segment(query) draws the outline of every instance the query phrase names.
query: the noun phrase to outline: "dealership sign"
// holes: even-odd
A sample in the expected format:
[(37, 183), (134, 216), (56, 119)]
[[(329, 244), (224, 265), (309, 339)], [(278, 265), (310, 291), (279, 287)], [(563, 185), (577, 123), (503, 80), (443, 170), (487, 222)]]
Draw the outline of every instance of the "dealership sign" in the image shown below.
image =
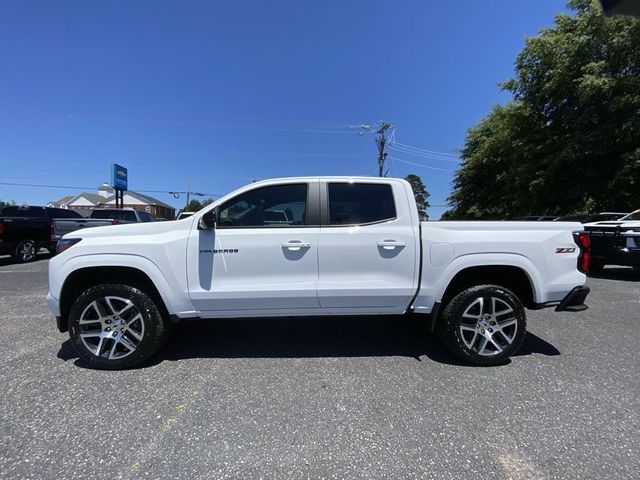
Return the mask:
[(128, 190), (128, 176), (127, 169), (117, 164), (113, 163), (112, 165), (111, 180), (111, 184), (113, 188), (120, 190)]

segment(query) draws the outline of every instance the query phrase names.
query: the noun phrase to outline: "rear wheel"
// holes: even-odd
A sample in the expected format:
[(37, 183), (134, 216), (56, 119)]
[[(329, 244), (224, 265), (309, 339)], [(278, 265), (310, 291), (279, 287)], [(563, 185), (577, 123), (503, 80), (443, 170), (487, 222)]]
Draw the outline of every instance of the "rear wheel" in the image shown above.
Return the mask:
[(438, 334), (445, 346), (457, 357), (466, 362), (477, 365), (495, 365), (503, 362), (516, 352), (524, 338), (526, 327), (526, 317), (523, 305), (513, 293), (502, 287), (494, 285), (482, 285), (466, 289), (451, 299), (444, 309), (438, 325)]
[(20, 263), (24, 263), (29, 262), (35, 260), (37, 254), (37, 250), (34, 240), (27, 239), (18, 243), (14, 250), (13, 254), (13, 258)]
[(160, 348), (166, 337), (167, 325), (160, 309), (146, 293), (132, 286), (117, 284), (102, 284), (88, 289), (77, 299), (71, 309), (69, 317), (69, 330), (71, 340), (79, 355), (93, 366), (103, 369), (124, 369), (133, 367), (142, 363), (148, 359)]

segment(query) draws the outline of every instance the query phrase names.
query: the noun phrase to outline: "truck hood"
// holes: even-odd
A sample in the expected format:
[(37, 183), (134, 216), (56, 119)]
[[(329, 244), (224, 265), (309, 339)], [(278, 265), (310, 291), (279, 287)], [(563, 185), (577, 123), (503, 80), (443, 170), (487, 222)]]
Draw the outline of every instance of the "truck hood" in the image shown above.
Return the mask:
[(189, 217), (179, 221), (169, 221), (112, 225), (77, 230), (64, 235), (64, 239), (75, 238), (115, 237), (134, 236), (161, 234), (177, 230), (190, 229), (195, 218)]

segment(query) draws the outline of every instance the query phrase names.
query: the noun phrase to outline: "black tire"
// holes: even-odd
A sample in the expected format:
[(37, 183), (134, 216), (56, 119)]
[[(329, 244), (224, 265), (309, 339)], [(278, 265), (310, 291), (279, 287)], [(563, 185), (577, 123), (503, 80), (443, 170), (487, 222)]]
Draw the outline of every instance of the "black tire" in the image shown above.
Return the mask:
[[(465, 289), (450, 300), (443, 310), (437, 325), (438, 336), (449, 351), (464, 362), (476, 365), (489, 366), (503, 363), (519, 349), (526, 332), (526, 315), (522, 304), (515, 294), (505, 288), (495, 285), (481, 285)], [(497, 315), (492, 311), (496, 304)], [(474, 319), (477, 311), (478, 320)]]
[(25, 263), (30, 262), (35, 260), (37, 256), (38, 249), (36, 246), (34, 241), (29, 239), (25, 239), (18, 243), (15, 248), (13, 252), (12, 256), (14, 260), (20, 263)]
[(605, 265), (602, 263), (598, 262), (594, 262), (592, 261), (589, 268), (589, 273), (598, 274), (603, 272)]
[[(130, 285), (111, 283), (97, 285), (86, 290), (74, 303), (69, 313), (69, 333), (71, 341), (81, 358), (95, 368), (113, 370), (125, 369), (137, 366), (149, 359), (164, 344), (168, 331), (168, 322), (162, 313), (162, 309), (143, 291)], [(114, 315), (116, 309), (126, 304), (121, 301), (126, 299), (132, 304)]]

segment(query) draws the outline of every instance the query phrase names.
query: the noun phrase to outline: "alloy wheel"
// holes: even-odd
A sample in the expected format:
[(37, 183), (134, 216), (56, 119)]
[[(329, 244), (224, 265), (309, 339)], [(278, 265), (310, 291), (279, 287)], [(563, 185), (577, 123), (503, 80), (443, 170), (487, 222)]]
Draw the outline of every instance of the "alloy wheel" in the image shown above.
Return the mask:
[(36, 255), (36, 250), (34, 244), (30, 242), (23, 242), (19, 248), (19, 255), (21, 260), (25, 262), (31, 261)]
[(83, 311), (78, 322), (80, 328), (79, 337), (86, 348), (97, 357), (111, 360), (124, 358), (134, 353), (144, 338), (145, 328), (142, 314), (131, 300), (116, 296), (105, 296), (92, 301)]
[(518, 323), (514, 309), (504, 300), (497, 297), (491, 296), (487, 297), (479, 297), (468, 306), (463, 313), (459, 328), (462, 339), (468, 349), (481, 356), (492, 356), (500, 354), (514, 342), (518, 331)]

